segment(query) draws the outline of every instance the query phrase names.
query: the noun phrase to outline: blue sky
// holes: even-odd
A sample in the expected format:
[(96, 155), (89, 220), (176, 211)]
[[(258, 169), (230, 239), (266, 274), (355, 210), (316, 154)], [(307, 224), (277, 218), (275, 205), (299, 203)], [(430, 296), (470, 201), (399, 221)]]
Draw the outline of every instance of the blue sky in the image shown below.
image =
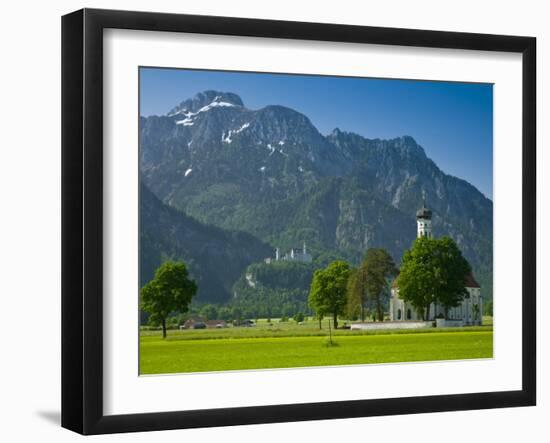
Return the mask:
[(404, 135), (411, 135), (444, 172), (464, 179), (476, 186), (483, 194), (492, 199), (493, 125), (493, 90), (490, 84), (421, 81), (278, 74), (268, 74), (152, 68), (140, 68), (140, 84), (141, 116), (165, 114), (176, 105), (199, 92), (209, 89), (239, 94), (248, 109), (255, 109), (274, 104), (290, 107), (307, 115), (322, 134), (327, 134), (337, 127), (344, 131), (354, 132), (369, 138), (392, 138)]

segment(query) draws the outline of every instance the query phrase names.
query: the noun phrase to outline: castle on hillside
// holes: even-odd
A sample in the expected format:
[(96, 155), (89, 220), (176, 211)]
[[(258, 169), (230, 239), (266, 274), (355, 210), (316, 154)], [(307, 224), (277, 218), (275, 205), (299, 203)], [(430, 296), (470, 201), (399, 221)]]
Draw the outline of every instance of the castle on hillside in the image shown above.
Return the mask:
[[(465, 283), (465, 287), (468, 295), (465, 296), (459, 306), (452, 308), (448, 311), (448, 320), (445, 321), (451, 325), (461, 326), (470, 325), (482, 325), (482, 299), (479, 285), (471, 272), (466, 278)], [(397, 278), (392, 285), (391, 291), (390, 308), (390, 321), (416, 321), (421, 320), (421, 317), (410, 303), (406, 302), (399, 297), (399, 289), (397, 283)], [(423, 207), (418, 210), (416, 214), (417, 224), (417, 238), (424, 237), (432, 238), (432, 211), (427, 208), (424, 200)], [(432, 321), (445, 313), (443, 306), (430, 304), (430, 318), (425, 320)]]
[(275, 251), (275, 257), (269, 257), (264, 260), (266, 264), (269, 264), (278, 261), (286, 261), (297, 262), (312, 263), (312, 256), (307, 251), (306, 244), (304, 241), (302, 248), (292, 248), (283, 256), (280, 255), (280, 249), (277, 247)]

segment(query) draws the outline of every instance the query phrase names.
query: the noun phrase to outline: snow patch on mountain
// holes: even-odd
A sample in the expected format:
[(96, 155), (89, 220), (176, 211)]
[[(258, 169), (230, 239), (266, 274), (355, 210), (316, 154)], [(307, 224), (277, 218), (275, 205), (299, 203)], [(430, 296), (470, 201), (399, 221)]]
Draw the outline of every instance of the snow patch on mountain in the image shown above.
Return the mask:
[(176, 122), (176, 124), (186, 126), (192, 126), (194, 125), (194, 121), (190, 118), (185, 118), (187, 119), (181, 120)]
[(237, 135), (250, 126), (250, 123), (244, 123), (241, 127), (235, 130), (229, 130), (226, 137), (225, 132), (222, 133), (222, 142), (227, 143), (231, 143), (232, 141), (232, 136)]
[(171, 112), (167, 114), (168, 117), (172, 117), (177, 115), (186, 114), (188, 112), (186, 108), (182, 108), (174, 112)]
[(176, 124), (180, 124), (186, 126), (191, 126), (194, 122), (193, 118), (200, 114), (208, 111), (211, 109), (218, 107), (238, 107), (235, 104), (227, 102), (221, 101), (221, 96), (216, 96), (213, 101), (209, 104), (201, 108), (196, 112), (187, 111), (186, 109), (179, 110), (171, 114), (168, 114), (168, 116), (184, 115), (186, 118), (183, 120), (176, 121)]

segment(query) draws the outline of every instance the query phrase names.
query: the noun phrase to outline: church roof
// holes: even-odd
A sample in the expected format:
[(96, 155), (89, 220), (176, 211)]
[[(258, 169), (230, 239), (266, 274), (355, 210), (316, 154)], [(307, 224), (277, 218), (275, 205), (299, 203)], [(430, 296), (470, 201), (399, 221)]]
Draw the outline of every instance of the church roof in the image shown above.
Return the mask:
[(392, 283), (392, 288), (397, 288), (398, 286), (397, 287), (397, 282), (399, 275), (399, 271), (398, 271), (396, 276)]
[(424, 191), (423, 193), (422, 204), (422, 208), (421, 208), (416, 211), (416, 215), (417, 219), (428, 219), (428, 220), (432, 218), (432, 211), (426, 207), (426, 201)]
[(473, 276), (473, 273), (469, 273), (467, 277), (466, 276), (465, 287), (472, 288), (480, 288), (480, 286)]
[(424, 206), (423, 207), (418, 210), (417, 209), (416, 215), (417, 219), (431, 219), (432, 217), (432, 211), (430, 210)]

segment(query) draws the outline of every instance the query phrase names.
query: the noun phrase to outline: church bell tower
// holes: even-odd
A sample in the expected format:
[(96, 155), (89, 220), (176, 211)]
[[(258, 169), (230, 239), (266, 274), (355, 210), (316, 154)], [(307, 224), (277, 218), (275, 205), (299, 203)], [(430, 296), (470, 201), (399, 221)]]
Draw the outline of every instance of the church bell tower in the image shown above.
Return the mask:
[(424, 237), (432, 238), (432, 211), (427, 208), (426, 205), (425, 197), (423, 197), (423, 207), (416, 212), (417, 224), (417, 238)]

